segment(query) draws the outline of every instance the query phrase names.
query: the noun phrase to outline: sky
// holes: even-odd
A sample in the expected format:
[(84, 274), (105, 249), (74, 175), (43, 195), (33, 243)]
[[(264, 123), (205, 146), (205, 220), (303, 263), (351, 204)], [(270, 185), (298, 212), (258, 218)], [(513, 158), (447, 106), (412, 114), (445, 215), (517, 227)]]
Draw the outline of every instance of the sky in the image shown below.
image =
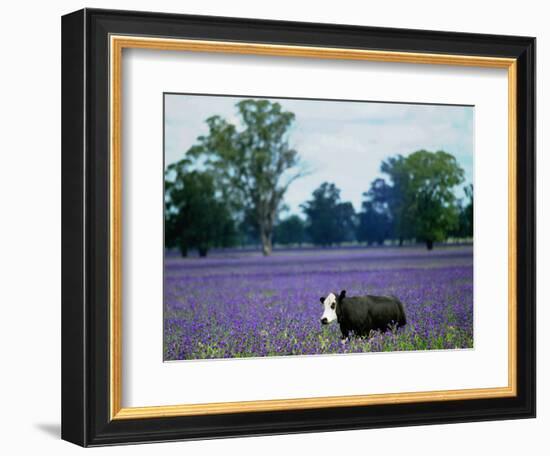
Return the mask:
[[(399, 154), (406, 156), (422, 148), (431, 151), (444, 150), (454, 155), (465, 172), (465, 182), (456, 191), (457, 196), (463, 197), (462, 187), (473, 182), (473, 155), (474, 144), (473, 131), (474, 107), (468, 106), (428, 105), (356, 101), (268, 99), (280, 103), (284, 109), (293, 112), (296, 118), (289, 132), (289, 145), (297, 150), (302, 160), (310, 171), (308, 175), (293, 182), (286, 193), (284, 202), (288, 209), (282, 215), (301, 214), (300, 205), (311, 198), (312, 192), (324, 182), (334, 182), (341, 191), (341, 200), (352, 202), (356, 211), (360, 211), (364, 193), (376, 177), (385, 177), (380, 171), (380, 163), (389, 157)], [(171, 94), (165, 94), (165, 160), (166, 166), (183, 158), (187, 150), (195, 143), (198, 136), (209, 132), (204, 120), (213, 115), (219, 115), (241, 128), (235, 104), (244, 98), (237, 97)]]

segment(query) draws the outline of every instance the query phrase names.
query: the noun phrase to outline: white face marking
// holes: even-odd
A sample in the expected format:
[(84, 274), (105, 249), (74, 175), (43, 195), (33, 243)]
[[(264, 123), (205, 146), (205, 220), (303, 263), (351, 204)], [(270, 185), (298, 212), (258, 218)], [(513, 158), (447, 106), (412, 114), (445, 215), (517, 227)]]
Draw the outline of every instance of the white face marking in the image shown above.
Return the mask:
[(337, 319), (336, 310), (337, 299), (334, 293), (330, 293), (325, 299), (323, 303), (324, 307), (324, 312), (321, 318), (322, 323), (326, 319), (327, 324), (332, 322)]

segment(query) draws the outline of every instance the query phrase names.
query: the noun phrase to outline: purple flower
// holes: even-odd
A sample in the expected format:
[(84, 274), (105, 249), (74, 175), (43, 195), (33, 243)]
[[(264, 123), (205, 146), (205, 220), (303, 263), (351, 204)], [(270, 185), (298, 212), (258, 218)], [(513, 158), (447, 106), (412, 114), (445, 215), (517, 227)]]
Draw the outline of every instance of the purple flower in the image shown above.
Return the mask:
[[(445, 248), (430, 252), (419, 248), (385, 249), (353, 249), (313, 250), (276, 253), (267, 258), (255, 253), (228, 252), (215, 254), (205, 259), (183, 259), (172, 257), (166, 258), (164, 298), (164, 356), (166, 360), (271, 356), (297, 354), (301, 355), (381, 351), (473, 348), (473, 253), (471, 247)], [(340, 332), (337, 323), (324, 328), (318, 323), (321, 312), (319, 296), (345, 288), (349, 295), (377, 294), (398, 296), (405, 306), (408, 323), (404, 328), (375, 334), (369, 339), (350, 338), (344, 345), (340, 341)]]

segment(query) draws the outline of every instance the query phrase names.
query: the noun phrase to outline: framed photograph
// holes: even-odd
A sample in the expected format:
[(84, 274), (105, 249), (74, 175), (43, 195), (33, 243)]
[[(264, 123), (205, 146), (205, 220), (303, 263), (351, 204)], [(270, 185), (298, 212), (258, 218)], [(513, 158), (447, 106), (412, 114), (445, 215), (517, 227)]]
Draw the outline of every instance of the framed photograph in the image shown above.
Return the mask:
[(535, 38), (87, 9), (62, 17), (62, 438), (83, 446), (535, 417)]

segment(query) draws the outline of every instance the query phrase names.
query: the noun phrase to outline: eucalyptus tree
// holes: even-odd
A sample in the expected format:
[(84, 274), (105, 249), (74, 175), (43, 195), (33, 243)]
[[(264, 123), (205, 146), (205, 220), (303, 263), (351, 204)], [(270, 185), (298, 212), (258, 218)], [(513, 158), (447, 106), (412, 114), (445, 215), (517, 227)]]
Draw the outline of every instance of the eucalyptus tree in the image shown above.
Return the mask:
[(194, 158), (205, 168), (215, 175), (219, 186), (224, 193), (224, 197), (232, 206), (235, 211), (248, 214), (258, 230), (264, 255), (269, 255), (272, 251), (272, 240), (275, 223), (285, 194), (292, 182), (304, 175), (306, 171), (300, 160), (299, 153), (289, 144), (289, 133), (296, 116), (291, 112), (285, 111), (279, 103), (263, 99), (259, 100), (247, 99), (236, 104), (240, 125), (236, 125), (217, 115), (207, 118), (208, 134), (199, 137), (196, 144), (189, 150), (188, 156)]

